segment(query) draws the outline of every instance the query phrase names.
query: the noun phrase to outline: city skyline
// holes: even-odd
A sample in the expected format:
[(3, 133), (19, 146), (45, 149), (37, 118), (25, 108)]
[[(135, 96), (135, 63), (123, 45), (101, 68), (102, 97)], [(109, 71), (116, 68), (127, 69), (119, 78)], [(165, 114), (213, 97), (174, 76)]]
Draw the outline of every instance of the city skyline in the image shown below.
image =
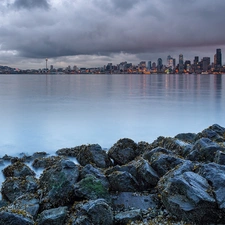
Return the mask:
[[(150, 60), (156, 62), (159, 57), (165, 62), (169, 54), (178, 61), (179, 54), (183, 54), (184, 60), (192, 60), (196, 55), (201, 59), (204, 57), (210, 57), (212, 62), (215, 53), (215, 49), (221, 49), (223, 53), (225, 49), (225, 42), (224, 38), (225, 32), (222, 28), (224, 23), (224, 16), (225, 2), (222, 0), (217, 0), (212, 4), (210, 0), (187, 1), (175, 0), (171, 1), (161, 0), (154, 0), (150, 1), (142, 0), (94, 0), (90, 1), (84, 0), (68, 1), (52, 0), (2, 0), (0, 4), (0, 19), (5, 22), (0, 25), (0, 64), (23, 69), (28, 68), (33, 69), (44, 68), (46, 63), (45, 59), (48, 58), (48, 65), (53, 65), (56, 67), (64, 67), (75, 64), (79, 67), (98, 67), (106, 64), (110, 62), (114, 64), (124, 61), (128, 61), (137, 64), (142, 60), (146, 61)], [(224, 57), (222, 63), (225, 64)]]

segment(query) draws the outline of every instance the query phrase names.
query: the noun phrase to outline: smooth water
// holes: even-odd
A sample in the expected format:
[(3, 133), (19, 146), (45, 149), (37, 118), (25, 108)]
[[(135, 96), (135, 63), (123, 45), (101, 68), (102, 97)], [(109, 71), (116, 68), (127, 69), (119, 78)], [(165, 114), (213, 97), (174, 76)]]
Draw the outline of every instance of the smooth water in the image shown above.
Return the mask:
[(142, 141), (152, 142), (159, 136), (173, 136), (182, 132), (199, 132), (215, 123), (225, 126), (225, 75), (114, 75), (0, 75), (0, 116), (1, 120), (0, 131), (0, 157), (6, 154), (15, 155), (22, 152), (29, 154), (39, 151), (45, 151), (52, 154), (57, 150), (64, 147), (72, 147), (83, 144), (99, 143), (103, 148), (109, 148), (120, 138), (128, 137), (137, 142)]

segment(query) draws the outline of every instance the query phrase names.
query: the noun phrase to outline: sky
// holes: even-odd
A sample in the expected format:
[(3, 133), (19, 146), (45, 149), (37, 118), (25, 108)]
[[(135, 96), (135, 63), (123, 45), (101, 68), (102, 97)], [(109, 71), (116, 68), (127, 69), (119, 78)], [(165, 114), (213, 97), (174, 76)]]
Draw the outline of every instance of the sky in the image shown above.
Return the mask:
[[(70, 66), (87, 67), (100, 67), (109, 63), (117, 64), (124, 61), (130, 62), (137, 65), (141, 61), (149, 61), (156, 62), (160, 56), (163, 60), (166, 65), (166, 59), (169, 54), (178, 61), (179, 54), (184, 54), (184, 60), (193, 60), (194, 56), (204, 57), (209, 56), (212, 62), (217, 48), (221, 48), (225, 56), (225, 32), (224, 26), (225, 16), (225, 0), (103, 0), (0, 0), (0, 65), (5, 65), (22, 69), (37, 69), (45, 67), (45, 59), (48, 58), (48, 65), (52, 65), (57, 68)], [(225, 63), (225, 57), (221, 60)]]

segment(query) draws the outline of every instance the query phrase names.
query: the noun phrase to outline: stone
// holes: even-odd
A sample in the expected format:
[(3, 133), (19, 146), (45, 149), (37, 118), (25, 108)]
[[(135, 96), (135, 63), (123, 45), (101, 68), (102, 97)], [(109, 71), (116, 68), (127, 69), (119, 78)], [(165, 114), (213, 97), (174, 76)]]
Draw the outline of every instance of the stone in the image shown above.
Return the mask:
[(142, 217), (141, 210), (139, 209), (135, 209), (133, 210), (122, 212), (121, 212), (115, 215), (115, 224), (122, 225), (126, 225), (130, 223), (131, 222), (137, 221), (142, 219)]
[(64, 224), (67, 214), (68, 207), (58, 207), (58, 208), (54, 208), (47, 210), (45, 210), (38, 215), (38, 218), (36, 222), (37, 225), (64, 225), (65, 223)]
[(96, 200), (92, 200), (87, 202), (83, 204), (77, 204), (75, 207), (75, 213), (74, 218), (73, 225), (101, 225), (105, 224), (109, 225), (113, 225), (113, 213), (111, 208), (108, 204), (104, 199), (98, 199)]
[(38, 181), (35, 177), (31, 176), (28, 176), (24, 177), (7, 177), (5, 181), (3, 182), (1, 191), (2, 195), (3, 198), (11, 202), (15, 201), (16, 199), (22, 195), (29, 193), (34, 193), (37, 191), (38, 187)]
[(95, 200), (101, 198), (103, 198), (109, 200), (109, 195), (108, 191), (105, 187), (100, 180), (99, 180), (94, 176), (90, 174), (88, 174), (80, 181), (76, 183), (74, 187), (75, 195), (76, 196), (80, 198), (82, 198), (90, 200)]
[(198, 136), (194, 133), (180, 133), (178, 134), (174, 137), (174, 138), (178, 139), (184, 142), (186, 142), (192, 144), (196, 141), (196, 136)]
[(77, 147), (69, 148), (63, 148), (56, 151), (56, 154), (61, 156), (76, 157), (77, 157), (80, 151), (81, 147), (82, 146), (75, 146)]
[(137, 150), (137, 145), (133, 140), (126, 138), (122, 139), (121, 139), (114, 144), (109, 150), (108, 153), (109, 157), (113, 159), (115, 164), (122, 165), (126, 164), (131, 161), (138, 155)]
[(218, 164), (225, 165), (225, 152), (219, 151), (217, 151), (215, 155), (214, 162)]
[(30, 169), (27, 165), (19, 161), (17, 162), (16, 162), (11, 165), (10, 165), (3, 169), (3, 171), (2, 171), (5, 177), (17, 177), (34, 176), (35, 174), (35, 172)]
[(87, 165), (88, 164), (93, 164), (97, 167), (102, 168), (107, 168), (113, 165), (111, 160), (107, 154), (105, 150), (102, 150), (101, 146), (97, 144), (92, 144), (90, 145), (84, 145), (80, 146), (80, 150), (77, 156), (77, 159), (79, 163), (83, 166)]
[(55, 208), (59, 206), (64, 206), (74, 201), (75, 194), (74, 193), (74, 186), (78, 179), (79, 175), (79, 166), (75, 165), (74, 162), (73, 162), (69, 160), (63, 159), (54, 165), (44, 170), (39, 180), (40, 186), (41, 206), (42, 204), (43, 209)]
[(66, 158), (62, 157), (63, 156), (51, 156), (49, 157), (42, 157), (34, 159), (33, 164), (32, 162), (32, 166), (36, 169), (43, 168), (47, 168), (55, 164), (61, 160)]
[(34, 225), (34, 221), (31, 215), (30, 215), (25, 211), (21, 210), (17, 210), (13, 209), (13, 210), (5, 208), (1, 209), (0, 210), (0, 224), (3, 225)]
[(137, 191), (139, 186), (139, 185), (136, 179), (129, 173), (125, 171), (115, 171), (107, 176), (108, 180), (109, 180), (110, 188), (111, 191), (127, 192), (131, 191)]

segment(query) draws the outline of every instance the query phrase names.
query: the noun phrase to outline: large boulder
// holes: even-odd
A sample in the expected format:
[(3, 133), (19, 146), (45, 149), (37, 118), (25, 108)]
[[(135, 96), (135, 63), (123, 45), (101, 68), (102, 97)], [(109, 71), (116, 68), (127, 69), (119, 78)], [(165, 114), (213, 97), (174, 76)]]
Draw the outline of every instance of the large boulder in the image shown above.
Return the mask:
[(9, 177), (3, 182), (1, 191), (3, 198), (10, 201), (11, 202), (15, 201), (14, 200), (22, 195), (29, 193), (34, 193), (37, 191), (38, 187), (38, 181), (35, 177), (31, 176), (27, 176), (25, 177)]
[(213, 191), (207, 180), (203, 177), (196, 173), (191, 171), (195, 169), (195, 165), (187, 161), (178, 168), (172, 170), (163, 177), (161, 179), (158, 184), (159, 191), (161, 194), (162, 201), (167, 210), (181, 220), (183, 220), (200, 224), (204, 224), (217, 221), (219, 218), (217, 212), (217, 203), (214, 197)]
[(225, 151), (225, 148), (222, 147), (217, 143), (208, 138), (200, 138), (200, 139), (196, 141), (191, 152), (190, 153), (187, 158), (190, 160), (194, 161), (209, 162), (213, 162), (217, 151)]
[(3, 209), (0, 209), (0, 224), (3, 225), (33, 225), (35, 224), (33, 219), (31, 215), (29, 215), (26, 211), (22, 210), (18, 210), (5, 208), (1, 208)]
[(76, 205), (75, 208), (74, 213), (75, 214), (71, 215), (70, 224), (75, 225), (104, 225), (102, 224), (112, 225), (113, 223), (113, 213), (111, 208), (104, 199), (98, 199), (96, 200), (92, 200), (87, 202), (83, 204), (81, 203)]
[(40, 183), (40, 190), (39, 190), (41, 198), (42, 208), (47, 209), (60, 206), (64, 206), (69, 203), (73, 202), (75, 197), (74, 192), (74, 186), (78, 179), (79, 175), (79, 167), (69, 160), (65, 160), (63, 159), (51, 167), (45, 169), (40, 177), (39, 181)]
[(4, 168), (3, 171), (2, 171), (5, 177), (20, 177), (31, 176), (35, 176), (34, 170), (33, 172), (26, 164), (25, 164), (19, 161), (16, 162)]
[(87, 165), (88, 164), (93, 164), (97, 167), (102, 168), (107, 168), (111, 166), (112, 166), (112, 162), (107, 154), (105, 150), (102, 150), (101, 146), (97, 144), (93, 144), (89, 145), (84, 145), (80, 146), (80, 150), (77, 156), (77, 159), (79, 163), (83, 166)]
[(197, 134), (193, 133), (181, 133), (177, 134), (174, 138), (178, 139), (184, 142), (192, 144), (196, 141), (196, 138)]
[[(204, 164), (199, 167), (199, 169), (198, 173), (203, 177), (211, 184), (214, 194), (215, 198), (219, 208), (225, 211), (225, 166), (223, 165), (219, 165), (215, 163), (210, 163), (208, 164)], [(224, 220), (223, 222), (225, 222), (225, 217)]]
[(37, 225), (50, 225), (48, 224), (56, 225), (64, 225), (65, 223), (64, 224), (67, 214), (67, 207), (57, 207), (59, 208), (48, 209), (50, 210), (45, 210), (38, 215), (38, 218), (36, 222)]
[(36, 169), (43, 168), (41, 169), (46, 168), (47, 168), (51, 166), (64, 159), (65, 159), (65, 157), (59, 156), (52, 156), (48, 157), (39, 157), (35, 159), (34, 160), (32, 164), (32, 166)]
[(121, 139), (118, 141), (109, 149), (108, 154), (114, 161), (115, 164), (122, 165), (126, 164), (131, 161), (138, 155), (137, 150), (137, 145), (133, 140), (126, 138), (122, 139)]
[(104, 198), (109, 200), (109, 195), (108, 191), (101, 181), (94, 176), (90, 174), (88, 175), (87, 175), (80, 181), (76, 183), (74, 187), (76, 197), (83, 198), (90, 200), (95, 200), (100, 198)]
[(107, 190), (109, 187), (109, 183), (105, 175), (101, 169), (99, 168), (97, 168), (90, 164), (88, 164), (86, 165), (81, 169), (80, 174), (80, 178), (82, 179), (86, 177), (88, 175), (92, 175), (98, 179)]
[(37, 195), (35, 194), (26, 194), (17, 198), (8, 208), (13, 209), (19, 210), (23, 210), (30, 214), (34, 218), (36, 218), (37, 215), (39, 210), (39, 199)]
[(133, 191), (137, 191), (139, 187), (139, 185), (137, 181), (129, 172), (125, 171), (116, 171), (114, 172), (113, 172), (107, 176), (109, 181), (110, 186), (110, 190), (113, 191), (126, 192)]
[(63, 156), (76, 157), (77, 157), (80, 151), (81, 147), (82, 146), (75, 146), (77, 147), (67, 148), (63, 148), (56, 151), (56, 154)]

